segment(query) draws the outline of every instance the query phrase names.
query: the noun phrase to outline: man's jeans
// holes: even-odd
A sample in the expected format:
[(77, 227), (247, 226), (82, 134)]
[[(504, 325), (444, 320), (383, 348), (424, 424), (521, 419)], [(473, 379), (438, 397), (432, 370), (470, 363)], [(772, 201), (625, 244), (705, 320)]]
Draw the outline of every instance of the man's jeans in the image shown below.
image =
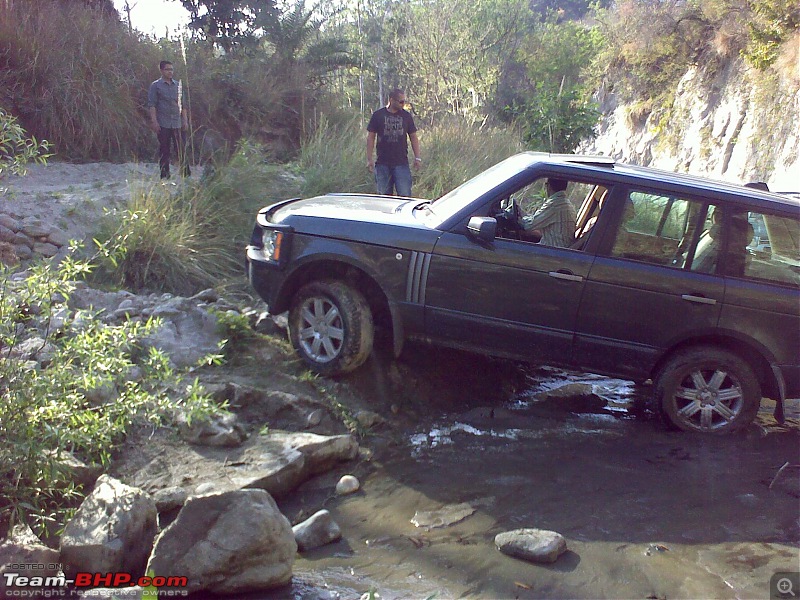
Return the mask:
[(408, 164), (389, 166), (376, 163), (374, 172), (376, 181), (377, 193), (384, 195), (393, 195), (393, 188), (398, 196), (411, 196), (412, 180), (411, 172)]
[(186, 153), (185, 138), (182, 129), (178, 128), (174, 129), (170, 128), (161, 127), (158, 134), (159, 152), (160, 178), (165, 179), (170, 177), (170, 157), (171, 147), (174, 143), (176, 151), (176, 156), (180, 165), (182, 175), (186, 177), (190, 176), (190, 169)]

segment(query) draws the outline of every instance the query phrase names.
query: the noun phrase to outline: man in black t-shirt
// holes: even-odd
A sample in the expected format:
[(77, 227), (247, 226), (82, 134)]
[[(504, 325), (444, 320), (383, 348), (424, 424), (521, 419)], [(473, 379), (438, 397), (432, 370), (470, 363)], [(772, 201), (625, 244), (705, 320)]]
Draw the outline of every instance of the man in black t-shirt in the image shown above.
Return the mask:
[[(374, 172), (378, 194), (391, 195), (395, 189), (398, 196), (410, 196), (412, 181), (407, 154), (407, 135), (413, 151), (415, 169), (420, 169), (422, 161), (413, 116), (403, 108), (405, 104), (405, 92), (400, 89), (394, 89), (390, 94), (387, 106), (374, 112), (367, 127), (367, 161), (370, 172)], [(377, 161), (372, 160), (377, 138)]]

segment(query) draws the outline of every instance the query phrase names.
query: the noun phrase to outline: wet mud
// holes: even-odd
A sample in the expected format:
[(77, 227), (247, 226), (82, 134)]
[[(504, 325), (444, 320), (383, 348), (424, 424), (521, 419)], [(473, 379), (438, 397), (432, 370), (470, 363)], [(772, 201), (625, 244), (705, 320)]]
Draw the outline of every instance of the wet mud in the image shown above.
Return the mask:
[[(779, 426), (772, 417), (773, 404), (766, 400), (756, 423), (738, 434), (720, 437), (699, 436), (668, 430), (647, 408), (649, 386), (544, 367), (532, 368), (424, 347), (406, 353), (399, 363), (368, 364), (350, 383), (389, 422), (362, 439), (369, 458), (350, 468), (362, 481), (362, 491), (340, 499), (329, 494), (339, 472), (308, 482), (280, 508), (292, 519), (327, 507), (343, 530), (343, 540), (299, 557), (292, 586), (275, 592), (270, 598), (358, 598), (370, 592), (386, 598), (768, 598), (774, 573), (800, 570), (800, 402), (789, 402), (787, 423)], [(558, 531), (567, 539), (568, 549), (553, 565), (536, 565), (501, 554), (493, 544), (497, 533), (527, 527)]]

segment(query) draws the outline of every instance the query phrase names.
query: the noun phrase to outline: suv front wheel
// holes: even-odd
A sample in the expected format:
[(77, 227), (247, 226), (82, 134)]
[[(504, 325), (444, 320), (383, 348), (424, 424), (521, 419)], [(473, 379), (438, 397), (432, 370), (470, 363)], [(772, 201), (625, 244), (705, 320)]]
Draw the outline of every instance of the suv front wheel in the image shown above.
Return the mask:
[(683, 430), (703, 433), (724, 434), (740, 429), (752, 421), (758, 411), (761, 395), (760, 385), (751, 367), (737, 355), (712, 347), (696, 347), (676, 353), (661, 369), (655, 381), (655, 397), (658, 406), (670, 423)]
[(374, 336), (372, 315), (368, 304), (360, 293), (342, 281), (314, 281), (303, 286), (294, 296), (289, 315), (289, 330), (291, 342), (300, 355), (313, 371), (325, 375), (335, 375), (352, 371), (364, 363), (371, 352)]

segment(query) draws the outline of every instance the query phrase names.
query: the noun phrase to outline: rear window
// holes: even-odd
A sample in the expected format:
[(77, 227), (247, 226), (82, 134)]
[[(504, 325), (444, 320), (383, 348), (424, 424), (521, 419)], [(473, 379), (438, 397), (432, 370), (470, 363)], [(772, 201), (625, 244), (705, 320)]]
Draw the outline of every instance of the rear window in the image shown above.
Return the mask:
[(800, 220), (794, 218), (764, 214), (756, 212), (748, 212), (747, 220), (752, 228), (752, 236), (747, 245), (747, 259), (743, 274), (745, 278), (785, 284), (800, 287)]

